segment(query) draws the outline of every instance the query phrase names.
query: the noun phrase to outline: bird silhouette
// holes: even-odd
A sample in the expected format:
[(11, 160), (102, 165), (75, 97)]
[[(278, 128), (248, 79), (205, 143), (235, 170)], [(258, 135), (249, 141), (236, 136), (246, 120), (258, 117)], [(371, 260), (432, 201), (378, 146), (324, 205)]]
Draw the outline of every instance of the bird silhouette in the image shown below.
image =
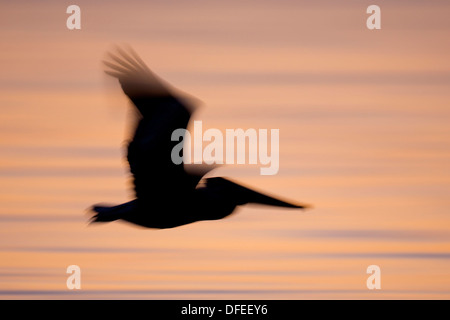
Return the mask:
[(116, 52), (108, 54), (108, 60), (103, 61), (106, 67), (105, 73), (118, 79), (123, 90), (138, 111), (139, 117), (134, 134), (128, 145), (127, 159), (133, 179), (135, 199), (122, 204), (113, 206), (98, 204), (91, 208), (93, 215), (90, 222), (108, 222), (118, 220), (124, 220), (143, 227), (162, 229), (176, 227), (199, 221), (221, 219), (230, 215), (238, 206), (251, 203), (290, 208), (305, 208), (309, 206), (278, 199), (250, 189), (223, 177), (202, 178), (214, 166), (202, 167), (194, 172), (188, 172), (182, 164), (175, 164), (171, 157), (172, 148), (180, 142), (171, 140), (172, 131), (181, 128), (186, 129), (194, 109), (193, 104), (178, 91), (154, 74), (131, 48), (127, 49), (117, 48)]

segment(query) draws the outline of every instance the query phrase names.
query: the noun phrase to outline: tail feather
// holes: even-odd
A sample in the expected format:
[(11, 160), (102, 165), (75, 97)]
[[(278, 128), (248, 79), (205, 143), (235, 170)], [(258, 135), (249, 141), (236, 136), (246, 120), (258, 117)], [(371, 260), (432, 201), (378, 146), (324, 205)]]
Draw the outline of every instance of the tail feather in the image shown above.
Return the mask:
[(112, 206), (98, 205), (94, 205), (90, 210), (95, 214), (91, 218), (90, 223), (99, 222), (109, 222), (124, 218), (135, 209), (136, 205), (136, 200), (134, 200), (120, 205)]

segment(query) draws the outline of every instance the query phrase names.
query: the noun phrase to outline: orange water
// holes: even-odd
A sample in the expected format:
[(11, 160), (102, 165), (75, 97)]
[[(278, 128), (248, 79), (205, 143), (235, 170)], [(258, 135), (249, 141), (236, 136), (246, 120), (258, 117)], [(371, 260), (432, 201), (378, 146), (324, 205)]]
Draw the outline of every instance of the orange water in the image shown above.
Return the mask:
[[(365, 28), (367, 1), (253, 1), (150, 3), (116, 1), (107, 6), (78, 0), (82, 13), (82, 31), (68, 31), (65, 26), (65, 4), (55, 2), (21, 4), (5, 3), (0, 11), (1, 30), (0, 73), (0, 298), (186, 298), (286, 299), (313, 298), (428, 298), (449, 299), (450, 295), (450, 117), (449, 4), (438, 1), (408, 1), (408, 6), (379, 0), (382, 11), (382, 30), (370, 31)], [(159, 75), (205, 102), (195, 118), (203, 120), (203, 128), (280, 128), (280, 170), (277, 176), (260, 176), (258, 167), (244, 166), (217, 169), (212, 175), (225, 175), (268, 192), (315, 205), (315, 209), (304, 212), (246, 206), (224, 221), (198, 223), (171, 230), (146, 230), (119, 223), (88, 227), (85, 209), (95, 202), (121, 203), (131, 198), (123, 149), (129, 117), (126, 100), (115, 82), (102, 76), (100, 60), (113, 43), (129, 42)], [(66, 267), (73, 264), (82, 267), (81, 291), (69, 291), (66, 286)], [(366, 268), (373, 263), (381, 268), (381, 290), (366, 289)]]

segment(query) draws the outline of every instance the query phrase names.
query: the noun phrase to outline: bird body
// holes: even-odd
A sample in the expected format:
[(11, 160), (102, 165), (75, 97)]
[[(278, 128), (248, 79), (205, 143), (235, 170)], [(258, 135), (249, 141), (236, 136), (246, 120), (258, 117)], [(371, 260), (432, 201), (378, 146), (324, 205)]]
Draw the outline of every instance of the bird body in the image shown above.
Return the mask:
[(127, 158), (132, 176), (136, 199), (116, 206), (96, 205), (91, 208), (94, 213), (91, 222), (108, 222), (116, 220), (124, 220), (143, 227), (160, 229), (171, 228), (199, 221), (221, 219), (231, 215), (237, 206), (249, 203), (254, 203), (291, 208), (307, 208), (305, 204), (295, 204), (268, 196), (221, 177), (203, 179), (205, 183), (199, 184), (205, 173), (215, 167), (211, 166), (201, 172), (189, 173), (182, 164), (175, 164), (171, 157), (173, 148), (179, 141), (172, 141), (171, 136), (174, 131), (181, 128), (186, 130), (194, 107), (173, 89), (156, 76), (131, 49), (128, 53), (118, 48), (118, 54), (110, 54), (111, 62), (106, 61), (105, 65), (109, 68), (106, 73), (118, 79), (124, 92), (130, 99), (139, 112), (139, 118), (133, 137), (128, 145)]

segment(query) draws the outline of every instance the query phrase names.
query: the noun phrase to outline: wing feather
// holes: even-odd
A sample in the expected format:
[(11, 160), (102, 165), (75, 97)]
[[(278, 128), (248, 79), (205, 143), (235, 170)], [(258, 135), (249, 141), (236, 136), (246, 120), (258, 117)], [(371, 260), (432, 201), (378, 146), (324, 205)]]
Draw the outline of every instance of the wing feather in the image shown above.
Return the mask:
[(106, 73), (118, 79), (124, 92), (134, 104), (142, 117), (138, 123), (133, 137), (128, 146), (128, 153), (127, 157), (134, 180), (135, 190), (138, 197), (147, 197), (151, 194), (162, 194), (170, 189), (172, 192), (181, 193), (187, 188), (194, 189), (199, 177), (187, 174), (182, 164), (176, 165), (171, 158), (172, 149), (180, 142), (171, 140), (172, 132), (177, 129), (186, 129), (193, 111), (193, 107), (187, 103), (175, 93), (175, 90), (162, 80), (148, 68), (140, 57), (131, 49), (126, 51), (118, 47), (117, 53), (109, 53), (108, 60), (104, 62)]

